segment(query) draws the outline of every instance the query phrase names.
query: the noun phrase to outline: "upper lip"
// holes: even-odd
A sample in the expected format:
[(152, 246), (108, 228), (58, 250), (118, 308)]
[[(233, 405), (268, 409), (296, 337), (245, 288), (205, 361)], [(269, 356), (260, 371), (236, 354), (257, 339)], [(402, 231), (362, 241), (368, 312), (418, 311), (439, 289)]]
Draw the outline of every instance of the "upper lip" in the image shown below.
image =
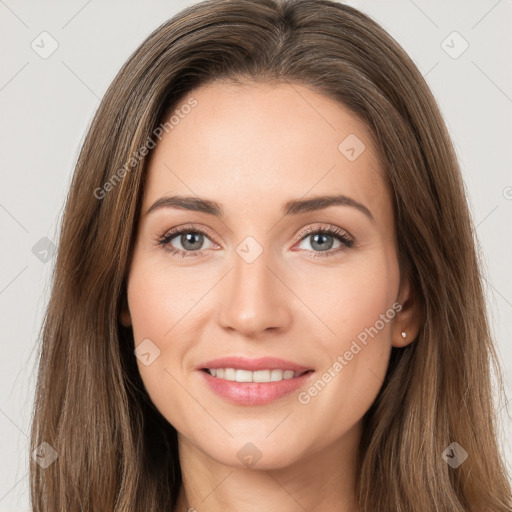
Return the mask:
[(197, 366), (197, 369), (206, 369), (231, 368), (252, 371), (271, 369), (291, 370), (297, 372), (306, 371), (312, 369), (290, 361), (272, 357), (264, 357), (255, 359), (251, 359), (239, 356), (229, 356), (207, 361), (202, 363)]

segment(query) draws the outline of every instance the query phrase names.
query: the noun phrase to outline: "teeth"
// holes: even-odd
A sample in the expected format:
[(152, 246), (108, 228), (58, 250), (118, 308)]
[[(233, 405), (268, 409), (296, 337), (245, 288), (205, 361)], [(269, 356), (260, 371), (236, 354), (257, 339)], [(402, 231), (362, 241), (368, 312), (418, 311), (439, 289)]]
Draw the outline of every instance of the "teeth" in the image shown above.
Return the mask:
[(270, 381), (279, 381), (283, 379), (283, 370), (275, 369), (270, 371)]
[(228, 368), (224, 370), (224, 379), (228, 380), (233, 381), (235, 380), (236, 374), (235, 370), (232, 368)]
[(236, 371), (235, 378), (234, 380), (238, 382), (252, 382), (253, 380), (253, 372), (245, 370), (237, 369)]
[(216, 369), (207, 369), (213, 377), (220, 378), (226, 380), (244, 383), (253, 382), (262, 383), (273, 382), (290, 379), (302, 375), (302, 372), (295, 372), (291, 370), (271, 369), (252, 371), (229, 368), (220, 368)]
[[(270, 382), (271, 380), (271, 371), (269, 370), (260, 370), (258, 371), (254, 371), (252, 377), (252, 381), (255, 382)], [(282, 371), (281, 374), (282, 376)]]

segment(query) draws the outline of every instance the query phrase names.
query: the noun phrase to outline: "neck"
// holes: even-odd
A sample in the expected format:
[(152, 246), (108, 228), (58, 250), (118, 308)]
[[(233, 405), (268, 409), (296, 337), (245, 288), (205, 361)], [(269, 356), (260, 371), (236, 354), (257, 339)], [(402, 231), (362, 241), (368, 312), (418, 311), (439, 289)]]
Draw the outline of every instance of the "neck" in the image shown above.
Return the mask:
[(220, 463), (199, 450), (179, 433), (178, 437), (182, 482), (175, 512), (257, 512), (264, 510), (271, 512), (296, 512), (302, 510), (310, 512), (330, 511), (343, 512), (359, 512), (355, 498), (356, 465), (357, 449), (361, 434), (359, 422), (354, 428), (334, 443), (317, 451), (313, 451), (295, 462), (285, 467), (277, 467), (263, 470), (234, 467)]

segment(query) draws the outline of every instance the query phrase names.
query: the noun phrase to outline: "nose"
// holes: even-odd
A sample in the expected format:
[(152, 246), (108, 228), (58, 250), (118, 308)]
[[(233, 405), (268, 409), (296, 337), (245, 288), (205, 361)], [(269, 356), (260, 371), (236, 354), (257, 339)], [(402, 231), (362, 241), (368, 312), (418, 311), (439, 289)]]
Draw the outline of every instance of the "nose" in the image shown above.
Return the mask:
[(222, 285), (221, 304), (218, 314), (218, 322), (224, 329), (236, 331), (246, 337), (257, 338), (267, 331), (279, 332), (287, 329), (291, 322), (291, 313), (290, 308), (292, 301), (291, 293), (279, 271), (275, 269), (276, 265), (267, 258), (267, 251), (263, 252), (255, 261), (249, 263), (236, 254), (234, 258), (234, 267), (228, 275)]

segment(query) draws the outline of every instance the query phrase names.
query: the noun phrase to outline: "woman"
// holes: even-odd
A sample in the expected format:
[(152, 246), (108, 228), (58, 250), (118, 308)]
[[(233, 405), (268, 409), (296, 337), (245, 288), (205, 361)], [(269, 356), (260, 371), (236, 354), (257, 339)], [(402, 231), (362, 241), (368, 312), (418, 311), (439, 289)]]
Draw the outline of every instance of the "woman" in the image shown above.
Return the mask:
[(454, 511), (511, 510), (511, 490), (498, 448), (490, 378), (491, 362), (499, 370), (487, 322), (479, 268), (460, 171), (439, 109), (419, 71), (397, 43), (372, 20), (353, 8), (329, 1), (207, 1), (189, 7), (154, 31), (132, 55), (105, 94), (80, 153), (64, 215), (52, 294), (44, 327), (31, 445), (56, 450), (53, 464), (31, 466), (33, 510), (199, 510)]

